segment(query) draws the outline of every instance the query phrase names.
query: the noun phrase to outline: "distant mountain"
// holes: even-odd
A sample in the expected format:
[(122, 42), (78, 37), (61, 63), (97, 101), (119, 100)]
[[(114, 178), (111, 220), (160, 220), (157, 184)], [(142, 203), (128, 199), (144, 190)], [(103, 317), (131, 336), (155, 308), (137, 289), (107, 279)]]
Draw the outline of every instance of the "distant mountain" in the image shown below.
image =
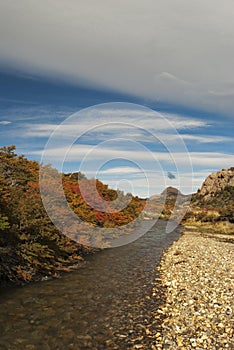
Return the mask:
[(177, 188), (169, 186), (170, 187), (168, 187), (162, 192), (160, 196), (164, 199), (165, 198), (166, 198), (166, 202), (169, 201), (174, 201), (178, 198), (177, 197), (183, 198), (187, 197), (187, 196), (181, 193)]
[[(177, 188), (169, 186), (161, 194), (157, 194), (150, 197), (147, 206), (147, 211), (145, 211), (145, 217), (148, 218), (160, 217), (161, 218), (168, 219), (174, 217), (178, 214), (184, 205), (188, 205), (189, 200), (190, 202), (191, 195), (185, 195), (180, 192)], [(175, 207), (174, 209), (176, 201), (177, 203), (176, 209)]]
[(158, 194), (154, 195), (149, 198), (150, 201), (158, 201), (162, 202), (166, 204), (173, 204), (174, 206), (175, 201), (178, 199), (183, 202), (187, 200), (187, 199), (191, 197), (191, 195), (185, 195), (180, 192), (177, 188), (170, 186), (169, 186), (160, 194)]
[(168, 187), (161, 192), (161, 194), (156, 194), (152, 196), (149, 198), (150, 200), (159, 199), (160, 197), (164, 197), (165, 195), (172, 196), (182, 195), (180, 191), (177, 188), (173, 187), (169, 186), (171, 187)]

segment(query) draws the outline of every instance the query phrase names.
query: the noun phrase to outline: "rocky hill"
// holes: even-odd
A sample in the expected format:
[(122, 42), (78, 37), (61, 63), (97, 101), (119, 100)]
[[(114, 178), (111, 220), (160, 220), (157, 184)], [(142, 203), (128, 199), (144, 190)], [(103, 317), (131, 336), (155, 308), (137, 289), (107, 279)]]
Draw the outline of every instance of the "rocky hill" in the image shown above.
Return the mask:
[(203, 183), (201, 188), (198, 192), (199, 197), (201, 196), (204, 201), (210, 200), (211, 198), (216, 196), (219, 194), (228, 187), (234, 187), (234, 167), (229, 168), (231, 169), (223, 169), (217, 172), (215, 172), (209, 175)]
[(206, 178), (201, 187), (192, 197), (192, 201), (188, 212), (185, 218), (185, 222), (203, 226), (205, 228), (209, 227), (212, 230), (223, 233), (234, 233), (234, 167), (227, 169), (223, 169), (217, 172), (211, 174)]

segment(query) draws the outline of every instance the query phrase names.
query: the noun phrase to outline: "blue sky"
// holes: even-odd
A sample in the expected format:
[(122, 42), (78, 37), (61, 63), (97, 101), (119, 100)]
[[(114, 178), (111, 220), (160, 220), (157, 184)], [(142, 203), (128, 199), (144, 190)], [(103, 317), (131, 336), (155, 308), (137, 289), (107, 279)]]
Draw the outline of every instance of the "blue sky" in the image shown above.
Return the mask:
[[(20, 5), (12, 2), (1, 4), (0, 19), (0, 146), (15, 144), (19, 153), (25, 154), (28, 158), (40, 160), (47, 142), (57, 125), (62, 124), (47, 147), (46, 159), (59, 168), (68, 146), (71, 148), (61, 170), (66, 171), (82, 170), (90, 177), (96, 176), (112, 187), (143, 196), (161, 192), (165, 186), (177, 186), (185, 193), (195, 191), (210, 172), (234, 166), (233, 147), (234, 103), (234, 76), (233, 72), (234, 46), (233, 1), (221, 5), (218, 1), (197, 2), (188, 6), (186, 1), (150, 1), (136, 4), (129, 0), (120, 2), (117, 9), (112, 1), (100, 0), (99, 6), (72, 0), (69, 8), (63, 0), (35, 3), (23, 0)], [(167, 176), (168, 171), (175, 175), (172, 180)], [(73, 140), (70, 146), (68, 140)], [(98, 107), (91, 106), (106, 104)]]
[[(233, 165), (232, 145), (233, 145), (232, 118), (187, 109), (167, 103), (156, 103), (135, 97), (101, 89), (93, 89), (81, 86), (77, 86), (47, 78), (29, 76), (26, 74), (10, 71), (1, 72), (1, 115), (0, 124), (1, 146), (15, 144), (19, 153), (25, 154), (27, 158), (41, 160), (42, 152), (53, 130), (70, 116), (77, 112), (77, 117), (71, 125), (63, 126), (62, 133), (58, 137), (58, 143), (48, 154), (48, 160), (56, 167), (60, 167), (60, 158), (63, 153), (62, 147), (67, 147), (66, 140), (75, 137), (79, 139), (72, 142), (73, 148), (63, 165), (62, 170), (67, 172), (81, 170), (86, 173), (88, 177), (97, 177), (110, 185), (143, 196), (148, 195), (148, 181), (150, 185), (149, 194), (159, 193), (166, 186), (173, 185), (181, 188), (182, 192), (190, 192), (192, 186), (194, 191), (209, 173), (224, 167), (229, 167)], [(167, 159), (176, 152), (177, 137), (164, 120), (158, 121), (156, 116), (144, 111), (138, 110), (138, 104), (160, 112), (165, 119), (173, 123), (178, 133), (184, 142), (192, 161), (191, 169), (183, 154), (177, 164), (168, 164)], [(91, 106), (107, 103), (106, 108), (112, 108), (113, 102), (126, 103), (132, 103), (130, 110), (123, 116), (117, 113), (113, 116), (113, 110), (107, 110), (102, 118), (94, 109), (92, 116), (87, 117), (86, 112), (80, 115), (79, 111)], [(169, 136), (164, 145), (152, 136), (152, 132), (159, 138), (162, 132), (164, 137)], [(93, 151), (94, 147), (98, 147), (94, 153), (86, 161), (81, 167), (81, 163), (88, 152)], [(153, 152), (156, 159), (146, 159), (148, 151)], [(166, 174), (169, 170), (175, 175), (175, 179), (169, 179)], [(172, 149), (168, 150), (172, 136), (175, 137)], [(182, 170), (178, 173), (177, 165), (182, 166)], [(93, 126), (102, 125), (93, 131)], [(157, 119), (156, 132), (154, 124)], [(142, 125), (137, 126), (139, 119)], [(146, 149), (139, 148), (142, 144)], [(80, 133), (85, 134), (78, 138)], [(135, 140), (135, 144), (130, 143)], [(101, 162), (96, 159), (101, 158)]]

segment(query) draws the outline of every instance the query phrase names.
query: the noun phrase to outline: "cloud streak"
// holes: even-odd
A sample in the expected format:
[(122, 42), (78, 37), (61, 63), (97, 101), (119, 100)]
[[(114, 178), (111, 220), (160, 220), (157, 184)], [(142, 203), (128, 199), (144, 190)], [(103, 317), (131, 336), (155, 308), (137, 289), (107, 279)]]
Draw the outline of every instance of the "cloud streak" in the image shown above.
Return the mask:
[[(79, 116), (76, 123), (60, 125), (52, 124), (24, 124), (24, 131), (21, 136), (24, 137), (47, 138), (58, 128), (56, 132), (64, 138), (74, 137), (78, 134), (82, 134), (82, 143), (86, 140), (88, 144), (91, 139), (100, 142), (120, 136), (123, 138), (130, 139), (147, 143), (157, 143), (157, 136), (159, 137), (163, 134), (163, 139), (167, 141), (168, 143), (173, 142), (179, 137), (185, 141), (200, 143), (214, 143), (233, 142), (233, 138), (219, 135), (208, 135), (183, 133), (186, 131), (192, 131), (193, 129), (206, 128), (210, 125), (205, 121), (189, 117), (181, 116), (177, 114), (162, 114), (157, 119), (155, 113), (141, 113), (138, 111), (127, 111), (118, 115), (119, 123), (111, 123), (111, 114), (115, 113), (115, 117), (118, 111), (109, 110), (104, 112), (103, 118), (98, 117), (98, 123), (95, 119), (95, 112), (93, 112), (93, 116), (88, 120), (83, 120), (80, 123)], [(135, 118), (141, 116), (145, 128), (135, 127), (137, 118)], [(180, 134), (174, 134), (176, 129)]]
[[(76, 113), (77, 117), (70, 122), (69, 118), (62, 124), (58, 124), (44, 123), (40, 124), (36, 123), (24, 123), (26, 136), (39, 137), (47, 137), (57, 129), (57, 132), (61, 132), (64, 137), (69, 137), (75, 135), (79, 129), (79, 133), (94, 131), (100, 127), (105, 132), (115, 133), (116, 134), (124, 132), (125, 129), (138, 128), (140, 135), (143, 131), (156, 132), (166, 132), (169, 130), (190, 130), (210, 126), (205, 120), (172, 113), (160, 113), (153, 111), (139, 108), (133, 107), (130, 109), (106, 108), (105, 103), (102, 109), (96, 110), (94, 106), (91, 110), (84, 110)], [(113, 119), (119, 121), (113, 123)]]
[[(126, 159), (134, 161), (143, 161), (148, 165), (148, 169), (152, 168), (152, 160), (166, 163), (167, 164), (172, 164), (174, 163), (183, 165), (188, 160), (188, 153), (182, 152), (174, 153), (146, 151), (136, 151), (133, 149), (119, 148), (119, 149), (100, 146), (96, 148), (91, 145), (74, 145), (67, 153), (67, 148), (58, 147), (53, 149), (46, 149), (47, 158), (51, 160), (61, 159), (63, 155), (67, 155), (66, 161), (72, 161), (81, 162), (87, 155), (86, 161), (91, 162), (98, 159), (102, 160), (109, 159)], [(193, 166), (215, 168), (229, 167), (233, 166), (234, 161), (234, 157), (232, 154), (228, 154), (217, 152), (188, 152)], [(30, 152), (32, 153), (29, 154), (42, 156), (44, 150)]]
[(12, 123), (11, 121), (3, 120), (4, 121), (0, 121), (0, 125), (8, 125)]

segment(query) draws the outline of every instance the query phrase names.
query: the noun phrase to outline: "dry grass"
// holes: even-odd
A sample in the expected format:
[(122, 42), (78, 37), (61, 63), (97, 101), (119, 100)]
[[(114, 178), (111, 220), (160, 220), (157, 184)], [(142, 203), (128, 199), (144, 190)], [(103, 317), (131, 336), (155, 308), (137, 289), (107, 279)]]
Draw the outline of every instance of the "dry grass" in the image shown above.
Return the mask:
[(209, 222), (191, 221), (188, 220), (183, 226), (189, 229), (193, 228), (200, 229), (198, 230), (202, 232), (204, 231), (208, 232), (212, 232), (216, 234), (234, 234), (234, 224), (233, 224), (229, 222), (221, 222), (213, 223)]

